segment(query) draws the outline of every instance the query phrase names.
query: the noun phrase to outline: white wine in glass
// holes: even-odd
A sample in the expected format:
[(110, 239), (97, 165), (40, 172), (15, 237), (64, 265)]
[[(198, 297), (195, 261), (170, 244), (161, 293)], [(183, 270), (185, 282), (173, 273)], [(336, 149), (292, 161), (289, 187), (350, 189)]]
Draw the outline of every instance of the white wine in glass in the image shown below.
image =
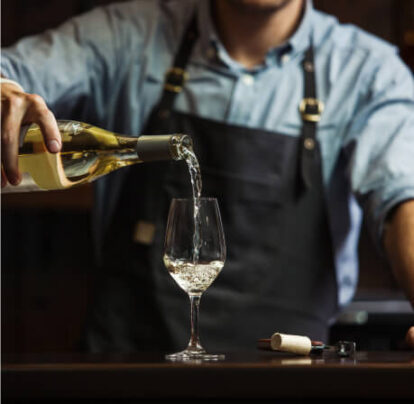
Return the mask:
[(198, 331), (199, 305), (202, 294), (214, 281), (224, 265), (226, 253), (225, 239), (217, 200), (213, 198), (201, 198), (197, 201), (193, 199), (173, 199), (170, 207), (166, 232), (164, 254), (164, 263), (170, 274), (180, 287), (189, 295), (191, 307), (191, 336), (187, 347), (184, 351), (166, 355), (166, 359), (175, 361), (188, 360), (220, 360), (225, 358), (223, 354), (208, 354), (200, 344)]

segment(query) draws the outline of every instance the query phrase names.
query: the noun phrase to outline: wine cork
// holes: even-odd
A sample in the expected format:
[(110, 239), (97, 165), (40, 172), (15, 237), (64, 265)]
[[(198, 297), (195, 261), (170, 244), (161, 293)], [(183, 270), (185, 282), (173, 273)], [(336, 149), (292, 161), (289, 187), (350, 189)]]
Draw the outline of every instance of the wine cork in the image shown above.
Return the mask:
[(277, 333), (274, 333), (271, 338), (270, 344), (272, 349), (285, 352), (289, 352), (302, 355), (308, 355), (312, 348), (312, 343), (310, 339), (306, 336), (293, 335)]

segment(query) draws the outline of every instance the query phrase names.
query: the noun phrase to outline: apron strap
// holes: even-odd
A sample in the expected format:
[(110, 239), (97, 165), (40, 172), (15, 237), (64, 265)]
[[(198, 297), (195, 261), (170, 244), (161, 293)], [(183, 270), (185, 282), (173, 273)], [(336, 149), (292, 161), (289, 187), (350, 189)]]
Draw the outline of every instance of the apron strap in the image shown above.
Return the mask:
[(313, 169), (318, 153), (316, 134), (316, 126), (323, 111), (324, 106), (322, 102), (316, 98), (316, 86), (313, 48), (311, 45), (306, 51), (303, 63), (304, 81), (304, 97), (299, 105), (299, 109), (303, 122), (301, 138), (300, 161), (300, 173), (301, 181), (305, 189), (312, 188), (312, 178), (315, 178), (312, 174)]
[(181, 92), (185, 82), (189, 77), (188, 73), (185, 70), (191, 54), (194, 45), (198, 37), (197, 19), (195, 12), (190, 22), (187, 27), (183, 36), (174, 60), (173, 66), (166, 72), (163, 92), (160, 101), (158, 105), (160, 118), (168, 118), (174, 102), (176, 95)]

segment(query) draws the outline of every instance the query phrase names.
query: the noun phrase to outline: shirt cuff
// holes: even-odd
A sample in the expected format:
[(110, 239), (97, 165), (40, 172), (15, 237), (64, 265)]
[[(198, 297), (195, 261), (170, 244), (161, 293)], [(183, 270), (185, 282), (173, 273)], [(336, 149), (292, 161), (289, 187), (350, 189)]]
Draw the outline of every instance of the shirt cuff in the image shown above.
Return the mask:
[(373, 195), (371, 203), (368, 207), (367, 214), (368, 225), (378, 249), (382, 254), (384, 253), (383, 242), (383, 234), (386, 221), (390, 212), (398, 205), (406, 201), (414, 199), (414, 189), (413, 176), (403, 181), (399, 180), (397, 185), (393, 183), (392, 190), (388, 189), (379, 193), (378, 192)]

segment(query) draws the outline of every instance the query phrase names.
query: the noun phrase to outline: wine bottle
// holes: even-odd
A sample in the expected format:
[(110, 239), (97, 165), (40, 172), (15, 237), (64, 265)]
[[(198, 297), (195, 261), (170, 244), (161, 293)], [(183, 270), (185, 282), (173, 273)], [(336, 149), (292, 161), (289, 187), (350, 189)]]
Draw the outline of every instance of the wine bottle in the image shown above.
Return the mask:
[(21, 128), (18, 164), (23, 177), (20, 184), (16, 186), (8, 184), (1, 192), (20, 192), (64, 189), (89, 182), (120, 168), (137, 163), (161, 160), (179, 160), (183, 158), (183, 151), (192, 147), (190, 136), (180, 134), (148, 136), (143, 135), (137, 137), (121, 135), (81, 122), (58, 120), (58, 125), (62, 139), (62, 150), (58, 153), (50, 153), (47, 149), (39, 126), (35, 124)]

